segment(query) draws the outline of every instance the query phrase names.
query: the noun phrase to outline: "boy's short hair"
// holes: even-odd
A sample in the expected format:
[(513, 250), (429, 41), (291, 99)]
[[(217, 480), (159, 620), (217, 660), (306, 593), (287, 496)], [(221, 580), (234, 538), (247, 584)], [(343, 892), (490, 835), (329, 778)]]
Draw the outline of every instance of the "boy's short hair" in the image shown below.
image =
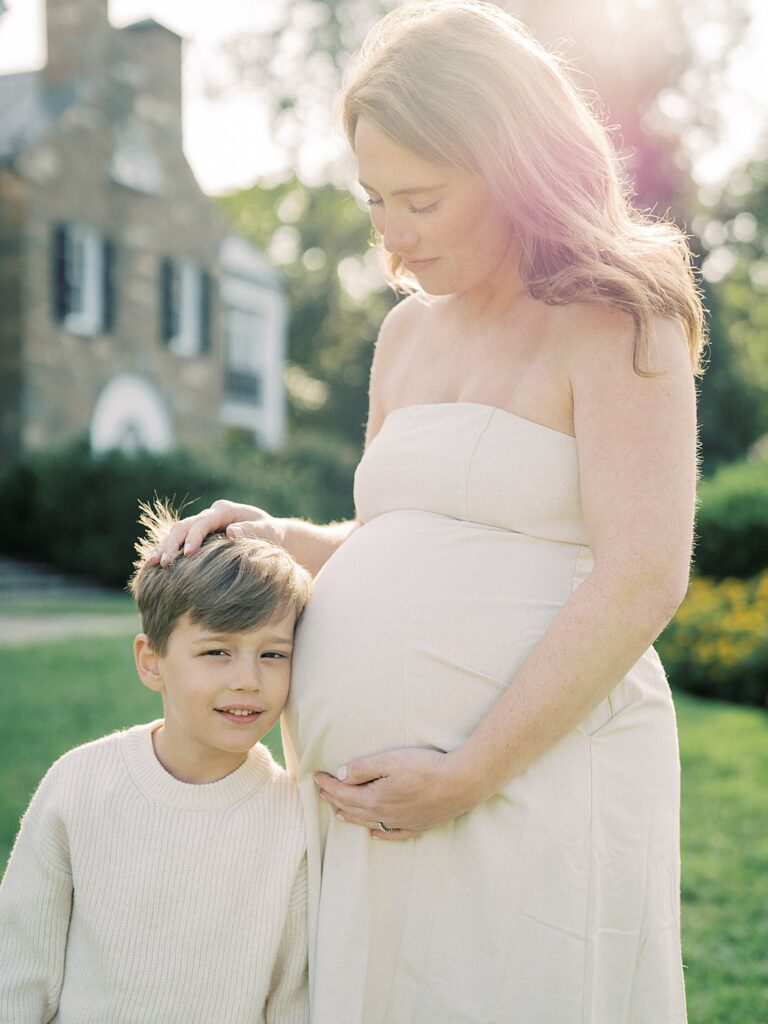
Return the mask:
[(135, 544), (138, 555), (128, 586), (140, 611), (143, 629), (152, 648), (159, 654), (164, 654), (171, 634), (179, 619), (188, 613), (192, 622), (219, 632), (237, 632), (259, 627), (274, 617), (283, 617), (293, 608), (300, 615), (309, 597), (312, 577), (282, 547), (262, 539), (230, 538), (221, 533), (209, 534), (198, 551), (191, 555), (177, 554), (165, 568), (149, 562), (151, 552), (179, 519), (167, 503), (156, 501), (153, 505), (141, 504), (142, 514), (139, 521), (146, 531)]

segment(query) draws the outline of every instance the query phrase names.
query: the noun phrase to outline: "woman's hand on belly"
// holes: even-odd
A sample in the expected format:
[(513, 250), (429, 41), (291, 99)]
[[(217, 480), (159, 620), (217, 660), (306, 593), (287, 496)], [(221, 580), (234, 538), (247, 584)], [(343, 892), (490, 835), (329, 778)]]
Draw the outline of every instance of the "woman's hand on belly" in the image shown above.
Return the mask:
[(411, 838), (419, 833), (456, 818), (482, 801), (473, 793), (465, 774), (460, 772), (454, 754), (419, 748), (402, 748), (358, 759), (339, 769), (336, 776), (319, 771), (314, 777), (322, 798), (328, 801), (342, 820), (368, 828), (373, 837), (394, 840)]

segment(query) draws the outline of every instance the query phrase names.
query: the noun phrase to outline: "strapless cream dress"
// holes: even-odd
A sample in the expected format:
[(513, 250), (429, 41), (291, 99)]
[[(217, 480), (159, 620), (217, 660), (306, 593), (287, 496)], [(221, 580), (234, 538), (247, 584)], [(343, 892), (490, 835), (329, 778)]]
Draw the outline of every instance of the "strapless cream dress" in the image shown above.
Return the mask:
[(311, 881), (312, 1024), (680, 1024), (686, 1020), (680, 948), (679, 899), (679, 763), (674, 710), (665, 673), (652, 647), (587, 719), (492, 799), (456, 820), (400, 844), (374, 841), (366, 829), (336, 821), (317, 794), (312, 775), (318, 769), (333, 772), (354, 757), (405, 746), (450, 750), (462, 744), (501, 695), (557, 613), (594, 566), (580, 508), (578, 451), (575, 438), (487, 405), (462, 402), (406, 406), (390, 413), (356, 470), (355, 497), (361, 525), (325, 564), (298, 630), (290, 701), (284, 723), (285, 754), (301, 788), (307, 820)]

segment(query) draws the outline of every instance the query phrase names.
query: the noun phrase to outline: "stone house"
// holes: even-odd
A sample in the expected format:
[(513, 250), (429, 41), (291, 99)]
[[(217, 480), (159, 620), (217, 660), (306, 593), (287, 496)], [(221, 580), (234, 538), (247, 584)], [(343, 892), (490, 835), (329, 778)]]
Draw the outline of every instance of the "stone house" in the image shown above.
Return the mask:
[(212, 200), (202, 193), (183, 154), (181, 123), (181, 38), (151, 19), (117, 29), (109, 23), (106, 0), (47, 0), (48, 63), (41, 71), (0, 76), (0, 454), (48, 448), (87, 434), (94, 450), (143, 447), (158, 451), (210, 442), (228, 428), (244, 431), (267, 447), (277, 448), (285, 433), (283, 373), (287, 311), (280, 275), (254, 247), (227, 227)]

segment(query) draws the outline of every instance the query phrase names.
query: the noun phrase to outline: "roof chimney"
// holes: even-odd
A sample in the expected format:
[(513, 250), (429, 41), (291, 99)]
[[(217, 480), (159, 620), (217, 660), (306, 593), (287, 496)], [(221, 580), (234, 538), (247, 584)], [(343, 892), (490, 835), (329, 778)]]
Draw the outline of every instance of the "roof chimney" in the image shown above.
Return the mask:
[(44, 71), (47, 83), (54, 87), (69, 86), (89, 81), (93, 85), (103, 80), (106, 74), (110, 29), (108, 14), (108, 0), (46, 0), (48, 62)]

